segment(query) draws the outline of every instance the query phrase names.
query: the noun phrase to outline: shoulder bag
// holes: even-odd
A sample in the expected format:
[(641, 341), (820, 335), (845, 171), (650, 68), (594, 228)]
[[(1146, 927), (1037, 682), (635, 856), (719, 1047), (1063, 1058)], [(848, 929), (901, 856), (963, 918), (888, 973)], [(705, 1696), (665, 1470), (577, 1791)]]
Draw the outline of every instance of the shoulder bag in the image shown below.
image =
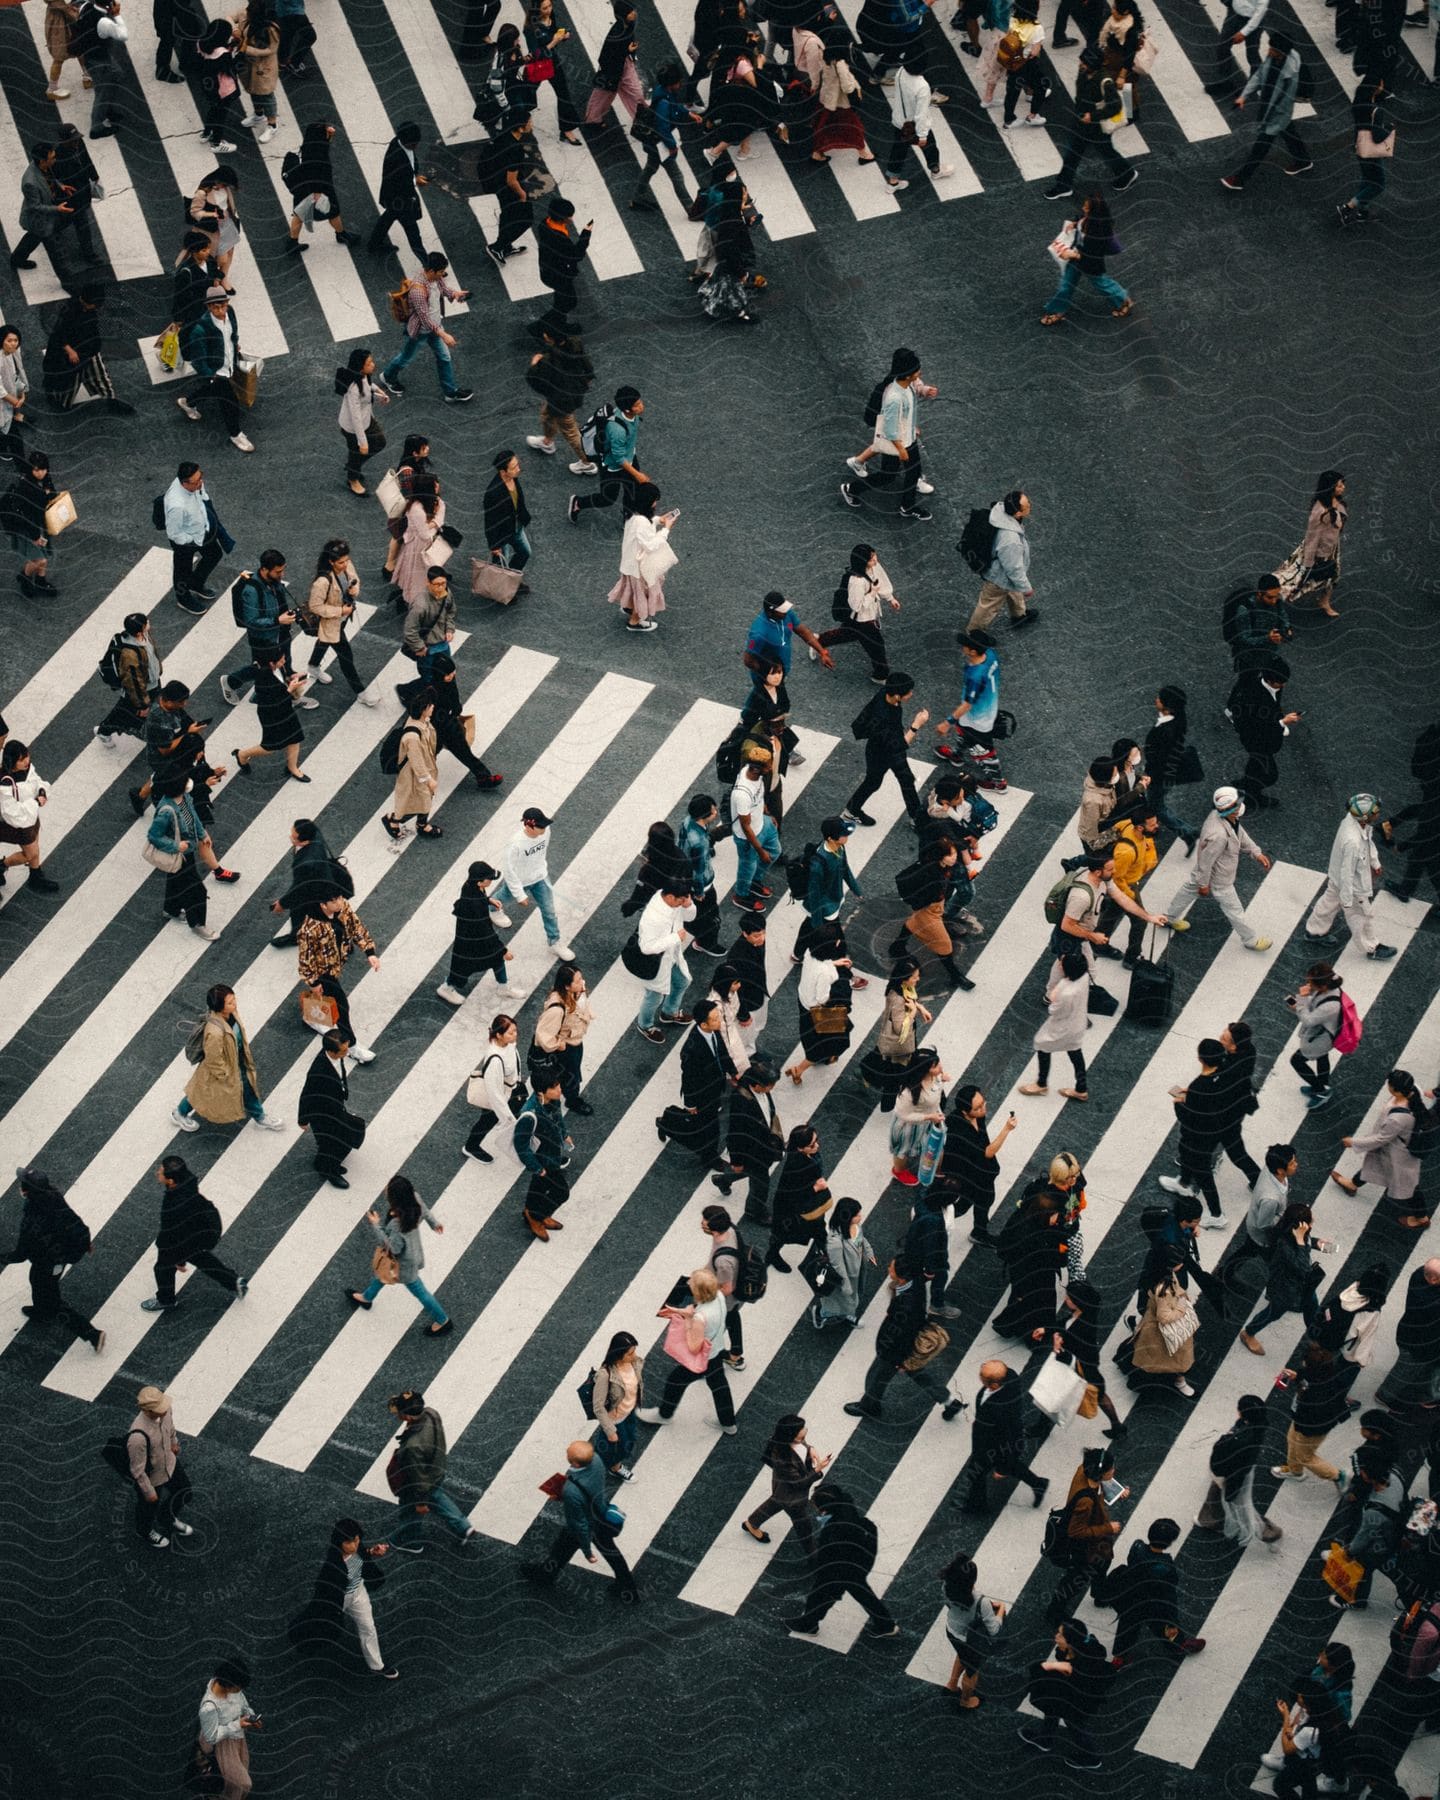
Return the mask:
[[(151, 843), (147, 837), (141, 848), (142, 858), (154, 868), (168, 875), (177, 873), (184, 864), (184, 853), (180, 851), (166, 851)], [(178, 815), (173, 808), (166, 808), (174, 827), (177, 843), (181, 836)]]
[(383, 1284), (392, 1285), (399, 1283), (400, 1261), (386, 1245), (377, 1245), (372, 1256), (372, 1272)]
[(523, 578), (521, 570), (509, 568), (490, 558), (471, 557), (471, 592), (473, 596), (487, 599), (501, 605), (510, 605), (516, 597)]
[(687, 1335), (688, 1316), (672, 1316), (668, 1321), (663, 1347), (665, 1353), (684, 1368), (694, 1373), (704, 1373), (709, 1363), (709, 1341), (705, 1341), (698, 1350), (690, 1348)]

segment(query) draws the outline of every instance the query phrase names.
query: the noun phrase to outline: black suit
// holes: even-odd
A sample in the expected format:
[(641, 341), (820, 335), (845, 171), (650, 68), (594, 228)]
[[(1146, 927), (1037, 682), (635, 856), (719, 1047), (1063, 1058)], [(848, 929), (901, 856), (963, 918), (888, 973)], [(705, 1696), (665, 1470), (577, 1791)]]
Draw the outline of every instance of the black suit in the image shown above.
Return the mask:
[(315, 1168), (325, 1176), (342, 1173), (345, 1156), (363, 1143), (366, 1129), (365, 1121), (347, 1111), (348, 1080), (341, 1063), (336, 1063), (322, 1048), (306, 1075), (297, 1110), (297, 1122), (310, 1128), (316, 1143)]
[(1259, 671), (1249, 671), (1239, 676), (1232, 689), (1226, 707), (1248, 757), (1239, 786), (1245, 798), (1256, 806), (1266, 805), (1265, 790), (1278, 780), (1278, 754), (1285, 740), (1286, 730), (1281, 721), (1286, 708), (1282, 691), (1278, 694), (1265, 684)]
[[(744, 1216), (759, 1224), (770, 1224), (769, 1197), (770, 1171), (784, 1152), (784, 1136), (775, 1128), (776, 1111), (772, 1097), (768, 1094), (758, 1096), (743, 1085), (731, 1092), (726, 1145), (728, 1160), (749, 1180)], [(717, 1180), (717, 1184), (728, 1196), (736, 1175), (728, 1172)]]
[(967, 1511), (988, 1513), (993, 1499), (999, 1500), (1004, 1494), (1003, 1480), (992, 1477), (1013, 1478), (1025, 1483), (1039, 1499), (1046, 1485), (1028, 1469), (1024, 1420), (1025, 1397), (1018, 1374), (1010, 1373), (993, 1393), (981, 1387), (972, 1408), (972, 1470), (969, 1490), (964, 1503)]
[(378, 252), (387, 248), (390, 225), (399, 222), (412, 253), (423, 263), (426, 253), (419, 230), (421, 206), (416, 180), (416, 169), (409, 152), (397, 136), (391, 140), (385, 151), (379, 191), (379, 199), (382, 210), (370, 237), (369, 248)]
[(704, 1033), (696, 1025), (687, 1036), (681, 1050), (682, 1105), (689, 1115), (683, 1141), (703, 1162), (712, 1163), (718, 1156), (721, 1107), (736, 1069), (719, 1033)]

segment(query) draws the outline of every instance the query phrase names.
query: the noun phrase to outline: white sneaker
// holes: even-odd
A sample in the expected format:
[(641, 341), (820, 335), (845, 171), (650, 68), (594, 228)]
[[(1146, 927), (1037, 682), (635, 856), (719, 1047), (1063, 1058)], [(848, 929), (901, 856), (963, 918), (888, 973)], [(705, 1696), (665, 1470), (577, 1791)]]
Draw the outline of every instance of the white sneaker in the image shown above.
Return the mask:
[(658, 1426), (666, 1423), (657, 1406), (636, 1407), (635, 1417), (647, 1425)]
[(864, 479), (868, 478), (868, 469), (866, 465), (859, 461), (858, 457), (849, 457), (845, 459), (847, 465), (856, 476)]
[(219, 939), (220, 933), (202, 922), (201, 924), (192, 924), (189, 928), (193, 934), (208, 941), (215, 941)]
[(367, 707), (374, 708), (379, 704), (379, 696), (367, 688), (359, 696), (360, 702)]
[(933, 179), (946, 179), (954, 176), (956, 172), (954, 165), (942, 165), (933, 172)]
[(1262, 1754), (1260, 1759), (1262, 1766), (1277, 1772), (1284, 1768), (1286, 1759), (1283, 1752), (1272, 1751)]
[(458, 1008), (464, 1004), (465, 996), (448, 983), (442, 983), (435, 990), (438, 996), (449, 1005)]
[(108, 748), (114, 748), (116, 743), (115, 735), (109, 733), (105, 733), (96, 728), (94, 735), (99, 743)]
[(276, 136), (277, 127), (271, 124), (267, 124), (263, 130), (257, 134), (257, 142), (261, 144), (267, 143)]
[(227, 677), (221, 676), (218, 681), (222, 697), (228, 705), (237, 705), (241, 697), (232, 687)]
[(564, 962), (574, 961), (575, 953), (572, 948), (563, 942), (559, 942), (549, 946), (551, 954), (558, 960)]
[(171, 1110), (169, 1117), (172, 1123), (182, 1130), (188, 1132), (195, 1132), (199, 1130), (199, 1123), (193, 1114), (181, 1114), (177, 1108)]
[(151, 1546), (160, 1549), (167, 1549), (170, 1544), (170, 1539), (151, 1529), (148, 1535), (148, 1541)]
[(1207, 1213), (1203, 1222), (1205, 1230), (1226, 1230), (1228, 1222), (1222, 1210), (1220, 1214), (1214, 1215)]
[(216, 151), (221, 153), (234, 151), (238, 148), (237, 144), (221, 139), (223, 140), (212, 142), (210, 147)]
[(1031, 127), (1042, 127), (1046, 125), (1047, 121), (1043, 116), (1037, 115), (1030, 115), (1024, 122), (1025, 125)]
[(556, 447), (553, 441), (547, 441), (544, 437), (536, 435), (527, 435), (525, 441), (528, 446), (548, 456), (553, 456), (556, 452)]
[(887, 177), (887, 186), (893, 191), (902, 191), (908, 188), (909, 184), (907, 180)]
[(259, 123), (261, 115), (255, 114), (241, 119), (240, 124), (243, 129), (251, 130)]
[(588, 461), (576, 461), (569, 464), (569, 470), (572, 474), (592, 476), (599, 474), (599, 464)]
[(184, 1537), (192, 1536), (194, 1532), (193, 1526), (176, 1518), (172, 1520), (172, 1530)]
[(502, 986), (498, 986), (498, 992), (503, 996), (513, 1001), (518, 1002), (524, 999), (532, 990), (529, 983), (507, 979), (506, 983)]
[(372, 1049), (359, 1043), (354, 1043), (351, 1048), (350, 1056), (353, 1061), (363, 1065), (371, 1063), (376, 1059), (376, 1052)]
[(238, 450), (244, 453), (254, 452), (255, 446), (242, 431), (233, 435), (230, 439), (233, 446)]
[(302, 695), (295, 699), (293, 703), (303, 709), (308, 710), (318, 709), (319, 703), (313, 696)]
[(279, 1132), (285, 1129), (285, 1122), (278, 1117), (267, 1113), (263, 1114), (252, 1121), (257, 1127), (274, 1132)]
[(508, 914), (501, 909), (497, 908), (491, 910), (491, 920), (494, 925), (504, 928), (510, 927), (513, 922)]
[(195, 407), (183, 395), (176, 398), (176, 406), (188, 419), (194, 422), (200, 421), (202, 416), (199, 409)]
[(311, 679), (323, 685), (328, 685), (332, 683), (333, 678), (329, 672), (322, 669), (311, 672)]
[(1177, 1391), (1185, 1397), (1190, 1398), (1195, 1397), (1196, 1390), (1181, 1376), (1176, 1381), (1175, 1386)]
[(1003, 107), (1003, 97), (997, 97), (987, 100), (981, 100), (982, 108), (990, 110)]
[(934, 484), (922, 476), (917, 483), (917, 490), (920, 494), (929, 495), (935, 492)]
[(70, 98), (70, 91), (62, 88), (47, 87), (45, 98), (53, 100), (61, 100)]

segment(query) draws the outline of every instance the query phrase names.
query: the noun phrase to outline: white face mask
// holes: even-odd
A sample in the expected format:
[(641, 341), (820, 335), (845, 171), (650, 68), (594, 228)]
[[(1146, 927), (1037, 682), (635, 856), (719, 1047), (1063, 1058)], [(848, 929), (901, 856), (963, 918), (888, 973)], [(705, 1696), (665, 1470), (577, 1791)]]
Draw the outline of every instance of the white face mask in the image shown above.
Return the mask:
[(194, 785), (193, 781), (187, 780), (184, 791), (187, 795), (193, 791)]

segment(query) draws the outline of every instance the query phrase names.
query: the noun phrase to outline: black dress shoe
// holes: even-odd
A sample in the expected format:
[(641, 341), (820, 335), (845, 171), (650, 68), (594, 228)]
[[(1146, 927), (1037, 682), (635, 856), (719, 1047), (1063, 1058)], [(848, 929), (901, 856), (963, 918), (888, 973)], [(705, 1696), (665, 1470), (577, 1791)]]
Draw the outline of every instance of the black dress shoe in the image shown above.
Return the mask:
[(792, 1272), (792, 1266), (777, 1252), (768, 1252), (764, 1260), (766, 1264), (782, 1273)]

